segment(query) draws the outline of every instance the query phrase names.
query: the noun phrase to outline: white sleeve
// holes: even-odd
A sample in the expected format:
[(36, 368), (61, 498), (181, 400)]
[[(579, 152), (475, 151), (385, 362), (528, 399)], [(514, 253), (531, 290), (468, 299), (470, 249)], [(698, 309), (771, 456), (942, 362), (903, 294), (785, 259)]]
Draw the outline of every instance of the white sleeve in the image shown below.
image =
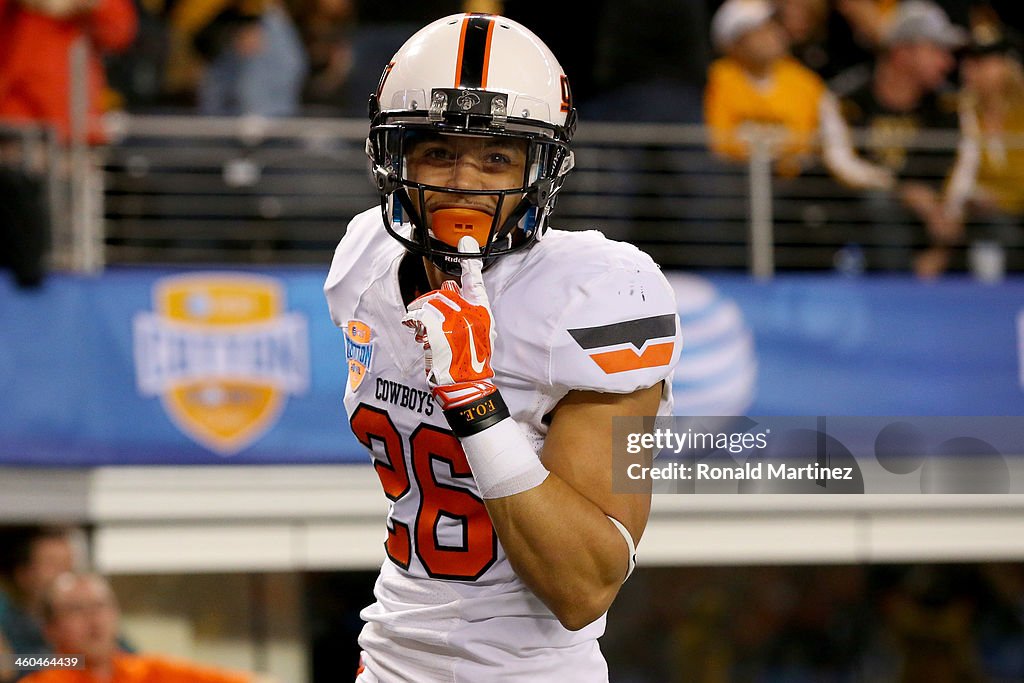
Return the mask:
[(861, 189), (892, 189), (895, 180), (891, 172), (885, 168), (862, 159), (856, 152), (851, 140), (849, 127), (840, 112), (837, 98), (832, 92), (826, 92), (821, 98), (819, 104), (819, 117), (820, 135), (824, 162), (835, 178), (845, 185)]
[(385, 234), (379, 208), (375, 207), (354, 217), (349, 223), (344, 234), (335, 251), (329, 272), (324, 284), (324, 291), (331, 317), (336, 326), (343, 328), (347, 323), (349, 311), (365, 283), (366, 273), (361, 274), (357, 277), (352, 276), (353, 271), (359, 267), (365, 267), (372, 259), (373, 255), (371, 251), (375, 245), (388, 244), (385, 240), (391, 239)]
[(614, 393), (628, 393), (653, 385), (670, 376), (679, 356), (682, 345), (678, 315), (673, 291), (660, 271), (656, 269), (614, 267), (609, 271), (579, 287), (570, 301), (554, 330), (550, 346), (549, 376), (551, 384), (571, 390), (589, 390)]
[(963, 220), (965, 206), (969, 198), (974, 194), (981, 157), (980, 128), (976, 113), (969, 105), (963, 104), (960, 108), (959, 115), (961, 136), (957, 152), (957, 157), (945, 191), (944, 206), (947, 215), (957, 220)]

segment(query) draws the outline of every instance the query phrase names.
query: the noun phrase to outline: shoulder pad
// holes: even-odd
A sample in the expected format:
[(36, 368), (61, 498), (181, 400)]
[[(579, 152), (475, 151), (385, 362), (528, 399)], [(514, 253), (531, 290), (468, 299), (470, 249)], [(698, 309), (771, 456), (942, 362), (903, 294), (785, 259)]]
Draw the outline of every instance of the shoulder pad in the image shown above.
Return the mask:
[(555, 327), (550, 344), (550, 382), (570, 390), (577, 389), (625, 393), (653, 385), (669, 376), (678, 359), (682, 343), (674, 293), (655, 264), (639, 262), (630, 267), (617, 264), (585, 283), (578, 283)]
[(324, 285), (324, 290), (332, 318), (337, 326), (343, 326), (348, 319), (339, 309), (340, 303), (347, 300), (355, 300), (370, 279), (378, 259), (400, 246), (385, 230), (379, 208), (373, 208), (357, 215), (350, 222), (343, 237), (335, 251), (330, 270)]

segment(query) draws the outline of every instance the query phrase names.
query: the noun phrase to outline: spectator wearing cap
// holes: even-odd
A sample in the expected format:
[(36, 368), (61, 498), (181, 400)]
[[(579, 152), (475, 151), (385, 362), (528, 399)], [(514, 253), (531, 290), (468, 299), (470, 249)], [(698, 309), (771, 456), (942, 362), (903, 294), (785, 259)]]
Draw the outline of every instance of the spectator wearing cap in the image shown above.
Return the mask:
[(822, 79), (789, 55), (786, 35), (776, 19), (774, 6), (767, 0), (727, 0), (714, 15), (711, 25), (713, 46), (724, 55), (710, 65), (705, 95), (705, 121), (709, 127), (711, 148), (718, 155), (729, 160), (744, 161), (750, 157), (749, 137), (758, 127), (775, 129), (780, 134), (777, 149), (777, 170), (784, 175), (797, 175), (811, 156), (813, 140), (818, 126), (818, 105), (826, 89)]
[(964, 53), (961, 70), (962, 91), (960, 102), (961, 129), (964, 135), (957, 165), (951, 180), (947, 207), (949, 215), (961, 229), (961, 236), (966, 236), (963, 220), (975, 222), (973, 238), (1006, 242), (1017, 236), (1024, 217), (1024, 67), (1022, 67), (1019, 38), (996, 22), (982, 22), (973, 27), (970, 41)]
[[(923, 130), (957, 131), (959, 123), (955, 93), (945, 80), (956, 64), (953, 51), (966, 44), (967, 31), (952, 24), (942, 8), (928, 0), (905, 0), (897, 6), (886, 31), (873, 68), (860, 70), (860, 77), (844, 79), (844, 87), (838, 91), (842, 120), (823, 121), (823, 128), (838, 130), (844, 126), (864, 130), (868, 144), (864, 155), (886, 170), (892, 176), (891, 191), (871, 194), (867, 206), (876, 231), (874, 241), (893, 245), (888, 257), (869, 265), (884, 268), (903, 268), (914, 245), (926, 243), (927, 247), (913, 257), (914, 272), (923, 277), (935, 276), (948, 260), (948, 246), (956, 239), (957, 227), (947, 212), (943, 188), (955, 162), (956, 141), (940, 150), (924, 149), (914, 143)], [(850, 144), (840, 133), (828, 139), (835, 146)]]
[[(711, 28), (713, 44), (725, 55), (711, 64), (705, 96), (705, 120), (709, 130), (712, 151), (725, 159), (743, 162), (749, 158), (749, 139), (752, 134), (772, 135), (777, 141), (776, 170), (782, 175), (796, 175), (816, 158), (816, 138), (822, 118), (838, 119), (838, 105), (820, 77), (789, 55), (786, 35), (776, 18), (774, 6), (766, 0), (727, 0), (713, 17)], [(890, 180), (886, 173), (857, 157), (851, 145), (831, 145), (824, 160), (832, 172), (847, 185), (883, 186)]]

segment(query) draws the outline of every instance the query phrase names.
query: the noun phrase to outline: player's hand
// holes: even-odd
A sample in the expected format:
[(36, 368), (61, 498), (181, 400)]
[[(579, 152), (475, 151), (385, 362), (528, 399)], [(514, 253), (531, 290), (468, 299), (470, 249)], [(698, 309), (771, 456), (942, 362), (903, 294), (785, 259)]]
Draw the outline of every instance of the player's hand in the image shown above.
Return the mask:
[[(417, 342), (423, 345), (425, 352), (425, 370), (435, 395), (446, 409), (471, 401), (494, 390), (493, 384), (489, 381), (494, 375), (490, 363), (495, 335), (491, 311), (483, 281), (481, 258), (462, 259), (462, 287), (452, 281), (445, 281), (441, 288), (420, 297), (409, 304), (402, 323), (414, 331)], [(461, 253), (479, 253), (479, 247), (472, 237), (463, 237), (458, 246)]]

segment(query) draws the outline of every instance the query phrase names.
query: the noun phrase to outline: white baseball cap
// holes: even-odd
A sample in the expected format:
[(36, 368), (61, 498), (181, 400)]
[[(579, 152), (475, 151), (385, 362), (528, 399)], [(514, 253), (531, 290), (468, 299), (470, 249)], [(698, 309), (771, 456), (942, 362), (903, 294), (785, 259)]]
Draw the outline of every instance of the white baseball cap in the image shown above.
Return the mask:
[(938, 5), (928, 0), (905, 0), (899, 3), (884, 35), (882, 43), (887, 46), (908, 43), (924, 42), (933, 43), (951, 49), (957, 49), (967, 44), (969, 36), (966, 30), (951, 23), (945, 11)]
[(714, 46), (721, 51), (728, 49), (732, 44), (746, 33), (764, 24), (774, 16), (776, 11), (774, 5), (767, 0), (726, 0), (713, 16), (711, 24), (711, 35)]

